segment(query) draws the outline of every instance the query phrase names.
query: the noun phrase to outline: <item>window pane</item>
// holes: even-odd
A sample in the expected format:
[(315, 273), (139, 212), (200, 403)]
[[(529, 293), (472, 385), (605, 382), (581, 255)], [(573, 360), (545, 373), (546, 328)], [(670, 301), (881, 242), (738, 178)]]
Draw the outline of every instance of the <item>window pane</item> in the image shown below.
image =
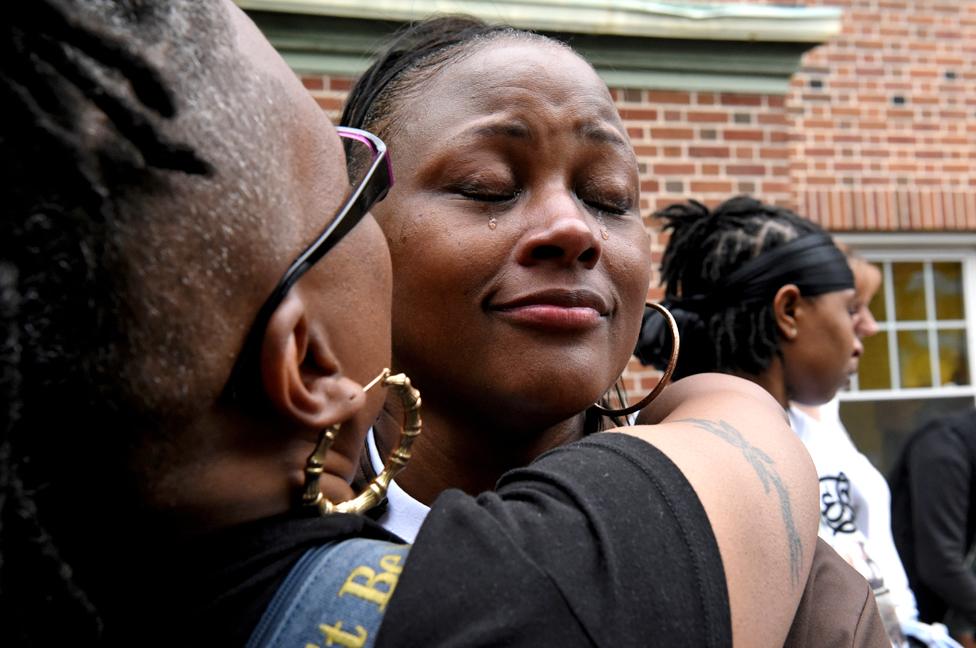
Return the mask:
[(967, 357), (967, 348), (965, 330), (951, 330), (941, 329), (937, 332), (939, 349), (939, 356), (941, 380), (943, 385), (968, 385), (970, 381)]
[(931, 399), (842, 402), (840, 406), (841, 417), (856, 446), (864, 453), (881, 472), (887, 475), (891, 470), (905, 441), (916, 430), (932, 417), (972, 407), (974, 402), (972, 397)]
[(888, 345), (888, 332), (880, 332), (876, 335), (863, 339), (864, 352), (859, 364), (858, 377), (858, 389), (862, 390), (873, 389), (888, 389), (892, 387), (890, 377), (890, 367)]
[(923, 265), (919, 262), (899, 262), (892, 264), (892, 273), (894, 286), (896, 319), (900, 321), (913, 320), (926, 320)]
[(962, 280), (962, 268), (959, 262), (937, 262), (932, 264), (935, 294), (936, 318), (941, 320), (956, 319), (964, 319)]
[(898, 331), (897, 336), (897, 341), (899, 357), (901, 388), (932, 387), (931, 365), (927, 331)]

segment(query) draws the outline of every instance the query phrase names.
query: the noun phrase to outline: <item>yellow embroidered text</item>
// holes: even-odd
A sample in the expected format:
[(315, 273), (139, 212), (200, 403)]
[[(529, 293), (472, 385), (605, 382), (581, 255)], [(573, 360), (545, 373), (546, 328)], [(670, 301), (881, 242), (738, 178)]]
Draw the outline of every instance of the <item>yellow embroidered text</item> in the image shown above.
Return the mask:
[(401, 556), (396, 554), (382, 556), (380, 563), (381, 571), (377, 571), (365, 565), (361, 565), (352, 570), (339, 591), (339, 596), (350, 594), (376, 604), (383, 611), (396, 586), (402, 568), (400, 564)]

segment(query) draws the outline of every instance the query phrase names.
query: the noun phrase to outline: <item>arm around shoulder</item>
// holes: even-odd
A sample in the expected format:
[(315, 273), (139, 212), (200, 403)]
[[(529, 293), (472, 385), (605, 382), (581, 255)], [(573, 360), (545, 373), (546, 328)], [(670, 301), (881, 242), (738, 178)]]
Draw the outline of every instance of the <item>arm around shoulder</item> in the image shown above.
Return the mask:
[(622, 428), (615, 432), (635, 436), (657, 447), (679, 468), (694, 489), (708, 517), (722, 557), (730, 601), (734, 646), (781, 645), (788, 633), (810, 570), (817, 535), (819, 490), (816, 472), (808, 453), (790, 428), (785, 412), (765, 390), (751, 382), (725, 375), (704, 374), (683, 379), (670, 386), (637, 420), (656, 424)]

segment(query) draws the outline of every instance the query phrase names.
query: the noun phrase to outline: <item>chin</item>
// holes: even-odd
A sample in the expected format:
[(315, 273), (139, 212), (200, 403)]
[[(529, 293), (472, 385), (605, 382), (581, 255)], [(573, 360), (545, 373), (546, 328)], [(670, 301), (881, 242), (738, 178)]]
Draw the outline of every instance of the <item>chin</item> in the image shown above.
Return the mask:
[(818, 393), (812, 394), (806, 394), (802, 396), (795, 396), (790, 399), (802, 405), (812, 407), (818, 407), (827, 403), (832, 400), (837, 393), (839, 389), (833, 389)]
[(850, 388), (852, 378), (857, 373), (857, 368), (855, 365), (855, 368), (847, 372), (843, 378), (838, 385), (834, 395), (838, 392)]
[[(581, 386), (582, 381), (563, 378), (544, 381), (540, 383), (522, 384), (511, 391), (507, 396), (503, 395), (497, 402), (488, 406), (497, 411), (505, 411), (509, 417), (514, 416), (517, 421), (530, 422), (533, 427), (546, 428), (581, 414), (598, 400), (604, 392), (595, 387), (589, 388)], [(573, 389), (567, 389), (561, 385), (573, 385)]]

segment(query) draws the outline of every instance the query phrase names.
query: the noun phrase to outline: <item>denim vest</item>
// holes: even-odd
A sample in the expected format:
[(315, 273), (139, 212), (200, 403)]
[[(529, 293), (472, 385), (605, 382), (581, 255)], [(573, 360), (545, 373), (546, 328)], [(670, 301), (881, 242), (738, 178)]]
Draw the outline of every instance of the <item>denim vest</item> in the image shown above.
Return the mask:
[(247, 648), (284, 647), (311, 648), (340, 645), (345, 648), (368, 648), (372, 646), (409, 551), (409, 545), (357, 538), (323, 545), (305, 553), (289, 574), (275, 595), (247, 644)]

